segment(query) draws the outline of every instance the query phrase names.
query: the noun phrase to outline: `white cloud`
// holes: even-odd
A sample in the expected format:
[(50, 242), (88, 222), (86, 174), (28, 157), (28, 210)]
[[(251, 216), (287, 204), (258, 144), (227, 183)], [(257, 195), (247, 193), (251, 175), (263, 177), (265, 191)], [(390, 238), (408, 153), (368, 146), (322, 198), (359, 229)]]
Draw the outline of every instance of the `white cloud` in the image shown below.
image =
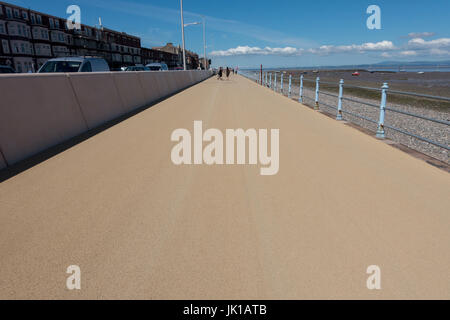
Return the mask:
[(416, 56), (417, 54), (417, 52), (412, 50), (408, 50), (404, 51), (401, 51), (399, 54), (402, 56)]
[(416, 57), (421, 56), (419, 57), (440, 56), (450, 56), (450, 49), (446, 49), (432, 48), (432, 49), (410, 50), (396, 51), (387, 53), (387, 52), (382, 53), (381, 56), (385, 58), (398, 57)]
[(330, 45), (324, 45), (317, 48), (306, 49), (289, 47), (281, 48), (275, 48), (267, 47), (263, 48), (244, 46), (240, 46), (226, 50), (210, 52), (212, 56), (225, 56), (248, 55), (280, 55), (284, 56), (301, 55), (305, 53), (317, 54), (322, 55), (326, 55), (338, 53), (359, 52), (361, 53), (369, 51), (384, 51), (395, 50), (396, 48), (392, 42), (387, 40), (375, 43), (366, 43), (358, 45), (355, 44), (338, 46)]
[(446, 56), (450, 55), (450, 50), (446, 49), (442, 49), (434, 48), (429, 50), (429, 54), (432, 55), (442, 56)]
[(432, 37), (436, 34), (433, 32), (426, 32), (416, 33), (412, 32), (414, 33), (410, 33), (409, 32), (408, 37), (413, 38), (421, 38)]
[(215, 51), (211, 52), (210, 55), (215, 56), (226, 56), (249, 55), (281, 55), (286, 56), (299, 55), (304, 51), (301, 49), (297, 49), (292, 47), (278, 48), (265, 47), (265, 48), (254, 47), (244, 46), (239, 46), (235, 48), (231, 48), (227, 50)]
[(450, 56), (450, 38), (443, 38), (428, 41), (420, 38), (415, 38), (410, 40), (406, 44), (396, 47), (393, 42), (386, 40), (374, 43), (369, 42), (361, 44), (341, 45), (323, 45), (316, 48), (311, 48), (307, 49), (290, 47), (279, 48), (265, 47), (265, 48), (245, 46), (240, 46), (226, 50), (212, 52), (211, 56), (223, 57), (245, 55), (265, 55), (288, 56), (298, 56), (306, 54), (310, 54), (323, 56), (335, 54), (350, 53), (359, 54), (357, 53), (380, 52), (380, 56), (384, 58), (401, 57), (405, 58), (412, 57), (441, 56)]
[(450, 38), (442, 38), (434, 40), (427, 41), (423, 39), (419, 38), (415, 38), (408, 41), (408, 47), (412, 49), (424, 49), (441, 48), (450, 47)]
[(384, 41), (373, 43), (366, 43), (359, 45), (354, 44), (350, 45), (334, 46), (323, 46), (319, 48), (318, 53), (324, 54), (335, 53), (357, 52), (376, 51), (383, 51), (394, 50), (395, 48), (394, 44), (390, 41)]
[(362, 45), (361, 46), (360, 50), (363, 51), (377, 51), (392, 50), (397, 49), (391, 41), (385, 41), (387, 40), (376, 43), (366, 43)]

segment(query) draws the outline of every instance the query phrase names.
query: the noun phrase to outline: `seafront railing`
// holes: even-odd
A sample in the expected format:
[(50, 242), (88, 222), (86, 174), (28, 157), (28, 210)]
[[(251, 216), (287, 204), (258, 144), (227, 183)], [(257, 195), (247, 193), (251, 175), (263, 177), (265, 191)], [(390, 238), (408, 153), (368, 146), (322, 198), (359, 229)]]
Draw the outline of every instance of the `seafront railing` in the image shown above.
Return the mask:
[[(388, 83), (384, 83), (378, 88), (346, 84), (342, 78), (339, 82), (332, 82), (322, 81), (320, 77), (308, 78), (302, 75), (295, 77), (287, 72), (275, 71), (264, 71), (262, 72), (242, 72), (241, 74), (276, 92), (283, 94), (290, 98), (297, 96), (299, 102), (308, 105), (317, 110), (326, 107), (328, 113), (335, 112), (337, 121), (346, 120), (353, 122), (355, 118), (372, 124), (371, 128), (376, 130), (376, 137), (380, 139), (386, 138), (386, 128), (399, 134), (434, 146), (443, 150), (448, 161), (450, 122), (448, 117), (438, 118), (410, 111), (403, 108), (391, 106), (388, 102), (390, 96), (407, 96), (427, 100), (437, 101), (446, 103), (450, 102), (450, 98), (411, 92), (391, 90)], [(352, 95), (345, 95), (347, 89), (370, 91), (379, 96), (379, 104), (372, 103), (372, 99), (359, 99)], [(386, 114), (396, 114), (416, 120), (412, 122), (402, 121), (403, 129), (395, 123), (386, 123)], [(434, 131), (434, 137), (426, 137), (424, 133), (428, 131)], [(421, 129), (422, 133), (412, 132), (419, 126), (427, 127)], [(429, 130), (431, 125), (437, 125), (440, 127)], [(352, 103), (351, 107), (346, 107), (346, 103)], [(322, 85), (326, 85), (326, 89), (322, 89)], [(297, 87), (292, 86), (296, 83)], [(357, 108), (362, 106), (366, 108)]]
[[(389, 89), (388, 83), (384, 83), (380, 88), (376, 88), (346, 84), (342, 78), (338, 83), (323, 81), (318, 76), (314, 79), (307, 78), (303, 75), (295, 77), (285, 72), (275, 71), (264, 71), (262, 75), (258, 72), (243, 72), (242, 75), (254, 80), (264, 86), (291, 98), (293, 95), (293, 81), (299, 82), (298, 93), (298, 101), (305, 104), (311, 103), (314, 109), (319, 110), (322, 105), (336, 112), (336, 121), (344, 120), (345, 114), (373, 123), (377, 126), (376, 136), (381, 139), (386, 138), (385, 129), (390, 129), (399, 133), (435, 146), (448, 151), (450, 148), (446, 137), (447, 143), (442, 143), (437, 141), (395, 126), (385, 123), (386, 113), (395, 113), (414, 118), (445, 126), (447, 131), (449, 130), (450, 120), (434, 118), (388, 106), (388, 99), (389, 95), (399, 95), (450, 102), (450, 98), (430, 95), (412, 92), (406, 92)], [(380, 93), (380, 103), (379, 105), (351, 97), (344, 96), (346, 88), (369, 90)], [(377, 119), (371, 118), (353, 111), (345, 108), (344, 100), (377, 109), (378, 113)], [(337, 88), (339, 93), (337, 94), (321, 89), (321, 85), (333, 86)], [(336, 99), (334, 104), (320, 100), (322, 95)], [(312, 86), (314, 95), (310, 96), (305, 95), (305, 90), (311, 90)], [(312, 84), (307, 89), (304, 84), (308, 82)], [(288, 88), (286, 90), (285, 82), (287, 78)]]

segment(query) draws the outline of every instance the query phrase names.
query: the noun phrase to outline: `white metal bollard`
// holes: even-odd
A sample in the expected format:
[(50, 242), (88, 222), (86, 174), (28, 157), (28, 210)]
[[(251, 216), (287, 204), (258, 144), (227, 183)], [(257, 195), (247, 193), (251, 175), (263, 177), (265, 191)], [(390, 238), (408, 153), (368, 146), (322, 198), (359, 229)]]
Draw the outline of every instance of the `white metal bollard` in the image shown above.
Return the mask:
[(292, 90), (292, 75), (289, 75), (289, 86), (288, 97), (291, 98)]
[(303, 103), (303, 83), (304, 75), (301, 75), (300, 80), (300, 85), (299, 98), (299, 102), (302, 103)]
[(277, 73), (275, 72), (274, 86), (274, 90), (276, 93), (277, 89)]
[(343, 91), (344, 81), (345, 80), (341, 79), (339, 85), (339, 90), (338, 107), (338, 111), (336, 120), (340, 121), (343, 120), (342, 113), (342, 107)]
[(316, 88), (315, 101), (315, 105), (314, 109), (317, 110), (319, 110), (319, 91), (320, 83), (320, 79), (318, 76), (316, 79)]
[(382, 89), (381, 101), (380, 108), (380, 112), (378, 128), (376, 135), (377, 138), (384, 139), (385, 137), (384, 123), (385, 121), (385, 111), (387, 99), (387, 91), (389, 88), (388, 83), (384, 83), (381, 89)]

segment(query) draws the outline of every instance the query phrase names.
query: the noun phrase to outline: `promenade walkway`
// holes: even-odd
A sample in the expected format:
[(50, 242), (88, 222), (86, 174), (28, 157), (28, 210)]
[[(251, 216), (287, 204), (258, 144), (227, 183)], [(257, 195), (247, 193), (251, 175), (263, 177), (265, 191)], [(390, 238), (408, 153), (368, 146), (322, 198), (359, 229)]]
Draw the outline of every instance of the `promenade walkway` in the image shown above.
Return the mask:
[[(0, 184), (0, 298), (198, 299), (409, 298), (450, 298), (450, 178), (449, 174), (369, 136), (264, 88), (240, 76), (235, 76), (226, 82), (211, 78), (172, 97), (9, 179)], [(280, 129), (280, 167), (277, 176), (260, 176), (259, 166), (243, 165), (219, 166), (174, 166), (170, 157), (174, 143), (169, 140), (174, 129), (183, 128), (193, 131), (193, 120), (202, 120), (204, 128)], [(66, 268), (77, 264), (81, 269), (82, 290), (66, 290)], [(366, 268), (377, 264), (381, 269), (381, 290), (368, 290)]]

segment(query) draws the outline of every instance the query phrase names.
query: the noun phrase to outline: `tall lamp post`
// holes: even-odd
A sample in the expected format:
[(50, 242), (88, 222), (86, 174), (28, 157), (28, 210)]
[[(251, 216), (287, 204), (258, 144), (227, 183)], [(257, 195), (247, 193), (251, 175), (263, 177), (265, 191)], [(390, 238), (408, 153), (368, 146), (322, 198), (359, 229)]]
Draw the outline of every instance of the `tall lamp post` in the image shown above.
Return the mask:
[(205, 35), (206, 31), (205, 22), (205, 18), (206, 17), (202, 16), (202, 22), (196, 22), (184, 24), (183, 7), (183, 0), (180, 0), (181, 14), (182, 35), (183, 56), (183, 64), (184, 70), (187, 70), (186, 65), (185, 43), (185, 41), (184, 28), (191, 25), (196, 25), (203, 24), (203, 36), (204, 56), (204, 64), (205, 70), (209, 68), (207, 67), (206, 46), (206, 39)]
[(206, 45), (205, 28), (205, 19), (206, 18), (202, 17), (202, 22), (195, 22), (184, 24), (184, 27), (187, 27), (193, 25), (198, 25), (203, 24), (203, 37), (204, 55), (204, 64), (205, 70), (207, 69), (207, 65), (206, 50)]
[(203, 62), (204, 62), (203, 66), (205, 67), (205, 70), (208, 70), (208, 59), (206, 57), (206, 45), (205, 28), (206, 30), (205, 21), (205, 17), (202, 17), (203, 25)]
[(209, 70), (208, 69), (207, 63), (208, 65), (206, 54), (206, 45), (205, 28), (206, 30), (205, 23), (205, 18), (203, 15), (202, 19), (203, 25), (203, 36), (204, 52), (204, 64), (205, 70)]
[(185, 47), (185, 43), (184, 28), (185, 24), (184, 26), (183, 8), (183, 0), (180, 0), (181, 12), (181, 19), (182, 33), (182, 37), (183, 55), (183, 67), (185, 71), (187, 70), (186, 67), (186, 62)]

